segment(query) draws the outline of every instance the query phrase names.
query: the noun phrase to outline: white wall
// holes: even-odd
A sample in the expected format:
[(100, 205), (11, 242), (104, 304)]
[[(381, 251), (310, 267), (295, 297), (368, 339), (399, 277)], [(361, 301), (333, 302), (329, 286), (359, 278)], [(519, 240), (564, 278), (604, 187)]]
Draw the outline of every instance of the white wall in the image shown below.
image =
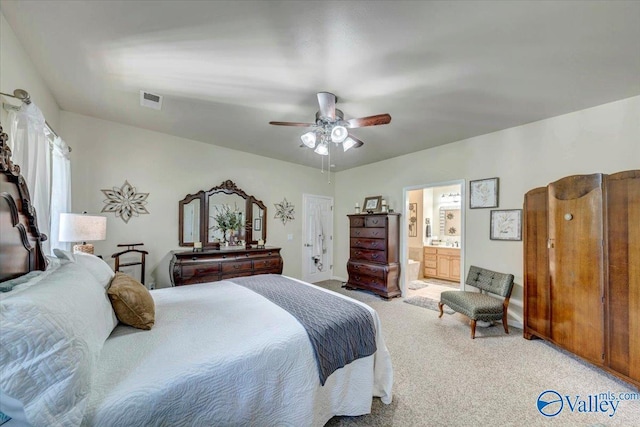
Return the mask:
[[(402, 207), (403, 188), (461, 179), (470, 180), (493, 177), (500, 177), (499, 209), (522, 209), (524, 194), (530, 189), (542, 186), (568, 175), (600, 172), (607, 173), (640, 168), (640, 96), (588, 109), (422, 151), (338, 173), (335, 178), (335, 275), (346, 279), (346, 263), (348, 259), (348, 214), (354, 201), (363, 200), (365, 196), (381, 194), (397, 211), (406, 212), (407, 207)], [(466, 209), (465, 272), (471, 264), (514, 275), (516, 284), (510, 306), (510, 314), (519, 322), (522, 316), (523, 262), (522, 242), (489, 240), (489, 209)]]
[[(24, 89), (31, 95), (31, 99), (42, 111), (47, 121), (55, 131), (59, 133), (59, 114), (60, 110), (50, 91), (40, 76), (31, 60), (24, 50), (4, 16), (0, 12), (0, 92), (12, 94), (15, 89)], [(8, 130), (8, 123), (6, 125), (7, 113), (3, 108), (0, 112), (0, 120), (6, 133)], [(8, 97), (2, 97), (2, 101), (19, 107), (21, 101)]]
[[(66, 142), (73, 146), (72, 166), (73, 210), (79, 212), (99, 213), (103, 209), (105, 196), (100, 190), (123, 186), (126, 179), (138, 192), (149, 193), (147, 208), (150, 214), (134, 217), (126, 224), (112, 213), (105, 214), (108, 219), (107, 230), (108, 240), (94, 243), (96, 253), (108, 258), (117, 251), (116, 244), (144, 242), (146, 250), (150, 252), (147, 263), (148, 280), (155, 280), (158, 287), (169, 286), (169, 251), (178, 249), (178, 201), (188, 195), (220, 185), (226, 179), (232, 180), (239, 188), (263, 201), (267, 207), (267, 245), (282, 247), (285, 275), (301, 278), (302, 193), (331, 196), (334, 190), (320, 170), (296, 165), (242, 152), (63, 111), (60, 115)], [(295, 206), (295, 220), (285, 225), (274, 219), (276, 203), (281, 202), (285, 198)], [(287, 240), (287, 234), (293, 234), (293, 240)]]

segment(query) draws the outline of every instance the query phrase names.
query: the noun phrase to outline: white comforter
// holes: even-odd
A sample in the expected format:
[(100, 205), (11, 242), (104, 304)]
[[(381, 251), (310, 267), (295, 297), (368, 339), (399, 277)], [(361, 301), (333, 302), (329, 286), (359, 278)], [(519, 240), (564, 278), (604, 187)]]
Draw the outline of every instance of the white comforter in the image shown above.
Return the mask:
[(393, 376), (390, 356), (382, 338), (379, 318), (373, 309), (356, 301), (372, 313), (377, 328), (377, 351), (373, 356), (357, 360), (333, 373), (328, 379), (324, 387), (320, 386), (317, 367), (309, 340), (303, 327), (285, 311), (254, 292), (230, 282), (211, 283), (151, 291), (156, 304), (156, 324), (150, 332), (119, 325), (104, 345), (93, 382), (90, 400), (83, 426), (147, 426), (151, 425), (194, 426), (254, 425), (259, 426), (323, 426), (333, 415), (360, 415), (370, 412), (372, 396), (380, 396), (385, 403), (390, 403)]

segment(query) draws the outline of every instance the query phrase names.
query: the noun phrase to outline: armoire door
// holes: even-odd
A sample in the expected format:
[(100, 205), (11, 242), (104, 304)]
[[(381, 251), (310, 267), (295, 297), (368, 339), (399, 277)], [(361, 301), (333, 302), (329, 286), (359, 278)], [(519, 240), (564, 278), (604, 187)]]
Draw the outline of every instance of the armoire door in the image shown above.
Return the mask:
[(526, 193), (523, 207), (524, 217), (523, 241), (524, 245), (524, 278), (525, 282), (524, 297), (524, 338), (531, 339), (533, 335), (550, 340), (550, 309), (551, 305), (550, 296), (547, 240), (548, 216), (547, 198), (548, 194), (547, 186), (531, 190)]
[(607, 327), (608, 337), (607, 365), (612, 369), (640, 383), (640, 170), (634, 170), (609, 175), (606, 180), (608, 240), (608, 323)]
[(595, 364), (602, 365), (604, 361), (604, 299), (603, 178), (602, 174), (570, 176), (550, 184), (548, 188), (548, 238), (550, 291), (551, 307), (551, 339), (559, 345)]

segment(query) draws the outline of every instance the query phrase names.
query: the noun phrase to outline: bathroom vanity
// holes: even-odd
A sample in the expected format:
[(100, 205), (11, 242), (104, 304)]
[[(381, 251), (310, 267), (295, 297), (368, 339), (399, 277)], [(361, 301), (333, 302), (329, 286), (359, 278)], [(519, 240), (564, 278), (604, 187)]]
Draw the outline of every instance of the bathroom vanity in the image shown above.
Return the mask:
[(429, 246), (423, 247), (424, 259), (424, 276), (437, 278), (447, 280), (456, 281), (460, 281), (460, 248)]

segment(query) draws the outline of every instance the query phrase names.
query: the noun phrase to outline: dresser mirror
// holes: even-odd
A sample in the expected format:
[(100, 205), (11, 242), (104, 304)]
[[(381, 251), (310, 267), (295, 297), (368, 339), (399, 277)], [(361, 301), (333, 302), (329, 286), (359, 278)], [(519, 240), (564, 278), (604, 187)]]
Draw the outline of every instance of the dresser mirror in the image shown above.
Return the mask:
[(222, 247), (250, 247), (260, 240), (266, 241), (266, 207), (263, 202), (239, 189), (233, 181), (227, 180), (220, 185), (207, 191), (202, 190), (195, 194), (189, 194), (183, 200), (179, 201), (179, 245), (197, 247), (201, 245), (204, 249), (216, 249)]

